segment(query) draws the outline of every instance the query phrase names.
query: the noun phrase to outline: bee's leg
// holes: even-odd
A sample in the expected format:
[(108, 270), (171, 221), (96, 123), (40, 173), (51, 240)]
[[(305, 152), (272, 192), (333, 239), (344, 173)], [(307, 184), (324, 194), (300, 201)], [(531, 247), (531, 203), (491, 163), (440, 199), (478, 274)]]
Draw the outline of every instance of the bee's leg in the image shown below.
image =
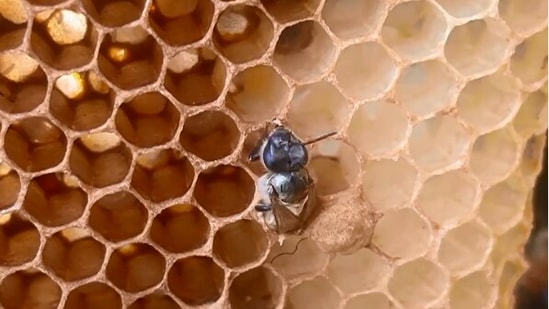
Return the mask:
[(254, 207), (257, 212), (267, 212), (272, 210), (272, 208), (271, 206), (267, 204), (259, 203)]
[(267, 128), (264, 128), (264, 130), (258, 142), (255, 147), (251, 150), (248, 156), (248, 161), (251, 162), (257, 161), (260, 157), (260, 152), (263, 145), (268, 137), (268, 135)]

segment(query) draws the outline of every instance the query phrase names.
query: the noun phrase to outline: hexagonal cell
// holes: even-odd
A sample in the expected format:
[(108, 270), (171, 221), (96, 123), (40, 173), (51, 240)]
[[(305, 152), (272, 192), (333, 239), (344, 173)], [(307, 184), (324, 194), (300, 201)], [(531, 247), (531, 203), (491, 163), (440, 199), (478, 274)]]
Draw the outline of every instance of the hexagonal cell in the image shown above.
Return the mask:
[(239, 268), (251, 263), (257, 262), (265, 253), (268, 248), (268, 241), (267, 236), (261, 224), (255, 221), (243, 219), (225, 225), (216, 232), (213, 241), (213, 255), (227, 266), (231, 268)]
[(378, 0), (327, 0), (323, 6), (322, 17), (332, 32), (341, 39), (349, 39), (369, 37), (379, 31), (380, 20), (385, 16), (386, 8), (382, 1)]
[(194, 192), (194, 196), (198, 203), (209, 213), (214, 216), (221, 217), (228, 217), (240, 213), (246, 209), (252, 201), (255, 193), (255, 183), (248, 173), (244, 169), (240, 167), (229, 165), (220, 165), (210, 168), (204, 171), (199, 175)]
[(494, 184), (506, 178), (514, 169), (518, 163), (520, 156), (519, 146), (513, 137), (509, 129), (505, 128), (481, 136), (477, 138), (473, 145), (469, 160), (469, 166), (474, 175), (484, 184), (489, 185)]
[(381, 32), (381, 37), (385, 43), (402, 57), (414, 60), (426, 58), (437, 53), (445, 39), (447, 28), (446, 18), (439, 9), (428, 1), (421, 0), (419, 1), (412, 1), (399, 4), (390, 11), (383, 25)]
[(308, 168), (312, 177), (316, 180), (315, 186), (317, 194), (325, 196), (338, 193), (347, 189), (357, 183), (360, 173), (360, 165), (358, 156), (352, 147), (341, 141), (328, 139), (316, 143), (312, 146), (309, 152), (310, 158)]
[(17, 202), (20, 192), (22, 188), (21, 181), (19, 174), (14, 170), (13, 170), (7, 165), (3, 163), (0, 163), (0, 210), (6, 209), (12, 206)]
[(470, 174), (464, 171), (451, 171), (440, 175), (436, 175), (429, 178), (425, 181), (416, 199), (416, 204), (420, 211), (436, 224), (443, 226), (454, 224), (469, 216), (472, 212), (477, 202), (478, 197), (480, 193), (480, 186)]
[(113, 1), (101, 0), (85, 0), (81, 2), (88, 15), (103, 26), (116, 28), (132, 22), (139, 19), (144, 9), (145, 0), (117, 0)]
[(462, 1), (444, 0), (436, 0), (441, 5), (443, 9), (451, 15), (458, 18), (478, 18), (478, 16), (484, 15), (488, 14), (493, 7), (496, 1), (492, 0), (466, 0)]
[(186, 150), (204, 160), (208, 161), (212, 161), (220, 159), (229, 155), (235, 150), (239, 142), (240, 132), (234, 120), (224, 112), (212, 110), (206, 110), (197, 114), (187, 117), (184, 124), (180, 137), (180, 143)]
[(405, 159), (401, 158), (396, 161), (390, 159), (375, 161), (368, 161), (365, 166), (362, 178), (362, 191), (364, 195), (374, 208), (381, 211), (395, 208), (399, 208), (411, 202), (418, 175), (418, 171), (408, 162)]
[(372, 242), (382, 251), (393, 258), (402, 259), (407, 259), (417, 257), (423, 254), (429, 249), (431, 240), (431, 230), (428, 222), (423, 219), (419, 214), (412, 209), (408, 208), (386, 211), (382, 217), (376, 224), (372, 238)]
[(48, 119), (43, 117), (29, 117), (24, 119), (12, 122), (10, 127), (8, 127), (4, 140), (4, 150), (8, 158), (19, 167), (28, 172), (36, 172), (46, 170), (55, 167), (64, 160), (67, 144), (67, 139), (62, 130), (60, 129)]
[(515, 76), (519, 78), (522, 82), (522, 83), (527, 85), (539, 82), (547, 78), (547, 63), (548, 53), (547, 49), (548, 41), (548, 36), (547, 27), (544, 30), (537, 33), (528, 38), (515, 48), (515, 51), (511, 59), (511, 70)]
[(68, 295), (66, 300), (64, 309), (91, 309), (95, 308), (114, 309), (122, 309), (122, 303), (121, 296), (111, 287), (105, 283), (95, 282), (91, 282), (79, 286), (72, 290)]
[(465, 24), (455, 27), (450, 34), (445, 45), (444, 50), (447, 61), (451, 65), (462, 74), (467, 76), (474, 75), (481, 75), (495, 68), (501, 64), (506, 56), (508, 45), (507, 40), (490, 28), (485, 20), (475, 20)]
[(99, 272), (104, 261), (106, 250), (105, 246), (90, 236), (87, 230), (76, 228), (67, 228), (53, 235), (47, 239), (42, 254), (42, 261), (46, 267), (53, 271), (56, 275), (66, 281), (74, 281), (86, 278), (96, 274)]
[(238, 73), (231, 81), (231, 87), (235, 89), (229, 89), (225, 103), (227, 107), (233, 111), (242, 121), (252, 123), (261, 123), (272, 119), (290, 99), (290, 88), (273, 67), (264, 65), (258, 65), (246, 69)]
[[(313, 279), (304, 281), (288, 290), (286, 308), (289, 309), (330, 308), (338, 308), (341, 301), (341, 296), (332, 284), (324, 277), (317, 277)], [(322, 298), (317, 296), (322, 295)]]
[(458, 83), (451, 74), (446, 65), (439, 61), (433, 60), (423, 62), (415, 63), (408, 66), (402, 71), (398, 80), (395, 86), (395, 99), (403, 105), (407, 111), (420, 118), (432, 116), (437, 112), (449, 107), (453, 104), (459, 89)]
[(139, 147), (146, 148), (161, 145), (170, 141), (174, 136), (179, 124), (180, 116), (180, 112), (170, 103), (168, 99), (158, 92), (148, 92), (139, 95), (121, 105), (117, 110), (115, 120), (115, 124), (118, 132), (129, 142)]
[(397, 267), (394, 272), (388, 283), (388, 289), (392, 296), (405, 308), (426, 308), (428, 304), (444, 296), (446, 291), (450, 288), (450, 278), (443, 268), (424, 258), (420, 258), (406, 263)]
[(0, 110), (12, 114), (28, 112), (33, 110), (43, 103), (47, 92), (48, 82), (47, 77), (43, 70), (39, 65), (37, 61), (25, 53), (16, 51), (0, 52)]
[(453, 117), (448, 115), (443, 116), (438, 116), (422, 121), (414, 127), (409, 139), (409, 151), (411, 159), (421, 168), (429, 171), (433, 171), (452, 166), (460, 165), (465, 158), (469, 145), (470, 136), (466, 129)]
[(81, 131), (87, 131), (98, 127), (105, 123), (111, 115), (113, 111), (115, 97), (115, 93), (111, 90), (101, 77), (91, 70), (87, 72), (75, 72), (58, 77), (51, 95), (49, 108), (52, 115), (68, 127), (74, 130)]
[(167, 279), (168, 287), (173, 294), (187, 305), (194, 306), (204, 305), (213, 303), (220, 298), (224, 287), (224, 270), (213, 261), (210, 257), (204, 256), (193, 256), (177, 260), (168, 272)]
[(547, 1), (539, 0), (534, 0), (526, 2), (519, 0), (500, 0), (498, 9), (500, 16), (504, 19), (508, 26), (516, 32), (524, 36), (526, 36), (540, 28), (547, 26), (548, 5)]
[(27, 192), (23, 204), (23, 208), (40, 223), (46, 226), (59, 226), (69, 223), (78, 219), (83, 213), (88, 201), (87, 193), (78, 187), (71, 186), (63, 181), (63, 174), (59, 173), (49, 173), (33, 178), (28, 186)]
[(393, 103), (376, 101), (372, 102), (363, 103), (353, 114), (347, 131), (352, 144), (365, 155), (370, 156), (390, 155), (399, 151), (406, 143), (406, 139), (410, 125), (406, 114), (399, 106)]
[(168, 295), (157, 293), (149, 294), (138, 299), (131, 304), (127, 309), (176, 309), (180, 308), (176, 302)]
[(275, 20), (281, 24), (284, 24), (293, 21), (307, 19), (305, 18), (310, 17), (316, 12), (321, 1), (319, 0), (305, 0), (301, 1), (285, 0), (260, 0), (263, 6), (268, 13), (273, 16)]
[(235, 4), (227, 7), (220, 13), (214, 27), (212, 41), (222, 55), (232, 62), (238, 64), (243, 63), (260, 58), (264, 55), (273, 39), (274, 31), (273, 25), (266, 15), (258, 7), (242, 4)]
[(453, 283), (449, 295), (450, 309), (460, 309), (477, 308), (482, 309), (491, 307), (497, 297), (497, 285), (490, 280), (488, 278), (486, 274), (482, 272), (476, 272), (460, 279)]
[(209, 48), (185, 49), (169, 59), (164, 85), (169, 92), (182, 104), (192, 106), (197, 106), (210, 103), (218, 99), (224, 87), (227, 71), (225, 63)]
[(60, 70), (68, 70), (84, 66), (92, 61), (98, 38), (98, 34), (96, 29), (92, 27), (84, 14), (76, 11), (65, 9), (60, 9), (54, 11), (43, 19), (36, 17), (33, 26), (30, 37), (30, 46), (36, 56), (44, 62), (54, 68)]
[(547, 107), (548, 103), (548, 99), (547, 94), (542, 91), (536, 91), (527, 95), (513, 121), (514, 130), (521, 136), (525, 138), (534, 134), (539, 134), (543, 132), (547, 129), (548, 123), (547, 117), (548, 111)]
[[(0, 17), (0, 51), (15, 49), (22, 44), (25, 35), (28, 19), (26, 11), (21, 4), (18, 5), (12, 2), (8, 2), (0, 4), (0, 9), (3, 13)], [(20, 6), (22, 8), (13, 10), (14, 14), (6, 17), (4, 12), (11, 13), (9, 10), (16, 6)]]
[(342, 51), (338, 59), (333, 71), (337, 79), (338, 84), (347, 95), (357, 100), (370, 100), (379, 98), (390, 89), (393, 82), (397, 77), (398, 73), (398, 67), (396, 62), (392, 59), (384, 48), (376, 43), (368, 42), (349, 46)]
[(130, 193), (125, 191), (109, 194), (104, 196), (95, 202), (91, 208), (88, 222), (88, 226), (100, 234), (107, 240), (113, 242), (118, 242), (129, 239), (138, 235), (143, 232), (148, 216), (147, 210), (141, 202)]
[(186, 1), (154, 0), (149, 11), (148, 20), (149, 24), (162, 40), (172, 46), (181, 46), (190, 44), (200, 40), (204, 37), (210, 28), (215, 10), (213, 3), (209, 0), (195, 1), (197, 0)]
[(395, 307), (391, 300), (384, 294), (380, 292), (375, 292), (371, 293), (365, 294), (355, 296), (347, 301), (343, 309), (362, 309), (366, 308), (387, 309), (391, 309)]
[(38, 230), (31, 222), (24, 219), (16, 212), (13, 212), (0, 216), (0, 244), (2, 248), (0, 252), (0, 266), (7, 267), (11, 267), (24, 264), (34, 259), (38, 252), (40, 244), (40, 235)]
[[(356, 252), (348, 255), (338, 255), (332, 260), (328, 266), (327, 271), (328, 276), (335, 285), (343, 291), (348, 294), (365, 291), (375, 287), (379, 284), (389, 270), (389, 263), (383, 257), (369, 249), (363, 248)], [(360, 264), (360, 268), (356, 267)]]
[(101, 132), (85, 135), (79, 138), (74, 143), (69, 158), (69, 166), (74, 175), (86, 184), (98, 188), (106, 187), (120, 182), (126, 178), (129, 171), (132, 160), (132, 154), (130, 150), (120, 139), (116, 133)]
[(132, 178), (131, 186), (142, 196), (147, 199), (156, 202), (160, 202), (182, 196), (186, 194), (190, 188), (194, 179), (194, 169), (189, 160), (180, 152), (170, 149), (160, 149), (149, 151), (140, 155), (137, 159), (136, 164)]
[(314, 21), (309, 20), (300, 22), (284, 28), (277, 41), (273, 57), (274, 64), (284, 73), (296, 81), (302, 83), (310, 82), (318, 79), (327, 73), (332, 66), (336, 56), (337, 52), (332, 40), (321, 26)]
[(204, 245), (210, 237), (210, 225), (208, 220), (204, 214), (200, 211), (198, 207), (188, 204), (179, 204), (170, 207), (164, 210), (154, 218), (150, 232), (150, 236), (153, 241), (169, 251), (175, 253), (182, 253), (197, 249)]
[(155, 250), (152, 246), (144, 244), (137, 243), (123, 246), (115, 250), (111, 255), (108, 263), (106, 267), (106, 276), (109, 281), (122, 290), (133, 293), (145, 290), (159, 284), (162, 280), (166, 270), (166, 262), (162, 254)]
[(505, 125), (515, 115), (521, 104), (521, 95), (517, 83), (510, 77), (499, 72), (495, 74), (471, 81), (466, 85), (459, 95), (457, 102), (457, 111), (459, 116), (469, 125), (475, 129), (482, 132), (486, 132)]
[(62, 293), (61, 289), (58, 284), (45, 274), (35, 269), (20, 270), (5, 277), (0, 285), (0, 304), (6, 309), (18, 309), (27, 307), (49, 309), (56, 309), (61, 299)]
[(232, 282), (229, 288), (229, 301), (233, 309), (255, 308), (274, 309), (282, 302), (281, 298), (283, 291), (282, 283), (279, 277), (274, 274), (271, 270), (264, 267), (258, 267), (246, 271), (237, 275)]
[(127, 90), (133, 89), (156, 82), (159, 76), (164, 56), (161, 47), (149, 33), (138, 25), (134, 27), (117, 28), (103, 38), (97, 58), (97, 64), (99, 69), (109, 81), (121, 88)]
[[(346, 124), (347, 119), (351, 111), (352, 106), (342, 95), (336, 87), (329, 83), (321, 80), (320, 82), (301, 86), (295, 90), (287, 115), (288, 126), (299, 136), (303, 138), (313, 138), (336, 131), (340, 131)], [(310, 121), (310, 119), (315, 119), (315, 121)]]

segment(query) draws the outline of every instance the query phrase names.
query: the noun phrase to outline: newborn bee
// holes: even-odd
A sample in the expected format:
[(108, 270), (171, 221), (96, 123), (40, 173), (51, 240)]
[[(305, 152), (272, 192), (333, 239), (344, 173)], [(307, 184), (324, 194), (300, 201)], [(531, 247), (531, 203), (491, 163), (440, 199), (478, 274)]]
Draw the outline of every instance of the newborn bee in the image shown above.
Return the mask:
[(260, 160), (268, 172), (258, 179), (258, 188), (261, 199), (254, 209), (259, 212), (268, 228), (278, 233), (298, 232), (311, 214), (316, 201), (315, 185), (306, 168), (309, 158), (306, 146), (334, 135), (335, 131), (306, 142), (301, 141), (278, 121), (273, 121), (275, 127), (273, 131), (260, 141), (250, 153), (248, 158), (249, 162)]

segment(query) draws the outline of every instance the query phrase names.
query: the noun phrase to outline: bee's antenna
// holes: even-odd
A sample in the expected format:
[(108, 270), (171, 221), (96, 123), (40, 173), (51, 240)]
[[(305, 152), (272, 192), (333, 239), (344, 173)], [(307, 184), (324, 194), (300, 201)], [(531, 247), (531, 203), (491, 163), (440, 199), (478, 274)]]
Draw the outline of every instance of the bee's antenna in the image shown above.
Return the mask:
[(303, 145), (307, 145), (315, 143), (322, 140), (330, 137), (337, 134), (338, 133), (334, 131), (320, 136), (312, 139), (303, 143)]
[(294, 250), (290, 252), (286, 252), (280, 253), (276, 255), (271, 259), (270, 263), (272, 264), (274, 261), (276, 259), (282, 256), (287, 255), (291, 255), (295, 254), (301, 242), (305, 240), (306, 238), (307, 237), (302, 237), (296, 244)]

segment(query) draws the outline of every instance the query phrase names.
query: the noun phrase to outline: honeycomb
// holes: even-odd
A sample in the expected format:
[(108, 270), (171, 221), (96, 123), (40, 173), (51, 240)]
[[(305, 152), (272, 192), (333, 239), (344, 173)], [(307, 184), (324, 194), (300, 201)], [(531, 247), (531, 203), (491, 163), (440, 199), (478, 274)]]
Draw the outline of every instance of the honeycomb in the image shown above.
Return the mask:
[[(0, 306), (6, 309), (168, 308), (324, 308), (328, 309), (389, 308), (511, 308), (514, 284), (528, 266), (521, 253), (531, 227), (531, 191), (541, 167), (547, 122), (547, 2), (543, 0), (255, 0), (73, 0), (0, 0)], [(319, 210), (301, 235), (274, 235), (259, 220), (252, 207), (258, 200), (255, 182), (265, 170), (245, 160), (268, 122), (276, 116), (303, 140), (336, 130), (337, 136), (312, 145), (309, 168), (318, 185)]]

